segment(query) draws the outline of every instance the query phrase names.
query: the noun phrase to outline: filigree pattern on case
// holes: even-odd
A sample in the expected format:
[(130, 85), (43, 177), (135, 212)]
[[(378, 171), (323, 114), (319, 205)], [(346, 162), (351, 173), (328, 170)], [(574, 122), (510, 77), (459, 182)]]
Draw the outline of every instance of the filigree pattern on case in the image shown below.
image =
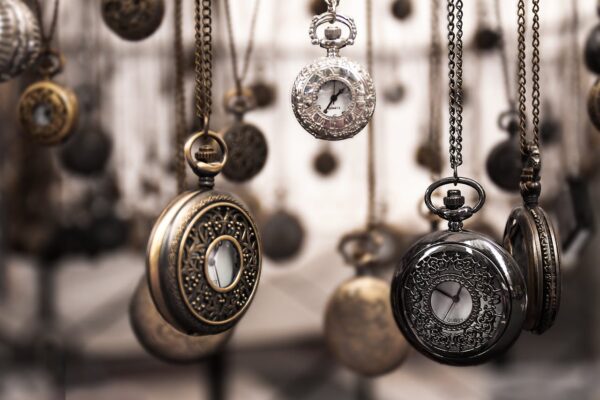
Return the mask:
[[(241, 312), (247, 304), (256, 286), (259, 273), (259, 247), (254, 228), (252, 223), (244, 212), (233, 203), (218, 202), (203, 210), (202, 214), (192, 222), (193, 225), (181, 239), (181, 246), (178, 256), (178, 276), (183, 297), (188, 308), (201, 319), (217, 323), (229, 320)], [(242, 249), (242, 261), (243, 265), (239, 281), (232, 290), (220, 292), (213, 289), (207, 280), (205, 273), (205, 260), (210, 244), (220, 237), (226, 235), (236, 238)]]
[(243, 122), (236, 122), (224, 132), (223, 137), (227, 145), (229, 153), (229, 158), (223, 169), (223, 173), (227, 179), (237, 182), (243, 182), (251, 179), (259, 173), (266, 163), (268, 152), (268, 146), (265, 138), (262, 132), (254, 125)]
[[(460, 353), (474, 351), (490, 346), (499, 336), (502, 322), (505, 317), (502, 300), (502, 288), (501, 277), (496, 273), (493, 265), (482, 256), (476, 256), (467, 252), (447, 251), (438, 251), (421, 260), (408, 276), (403, 289), (403, 297), (409, 322), (420, 340), (443, 351)], [(431, 306), (431, 297), (437, 286), (445, 282), (456, 282), (467, 290), (472, 300), (472, 309), (470, 315), (463, 322), (456, 324), (445, 323), (435, 316)]]

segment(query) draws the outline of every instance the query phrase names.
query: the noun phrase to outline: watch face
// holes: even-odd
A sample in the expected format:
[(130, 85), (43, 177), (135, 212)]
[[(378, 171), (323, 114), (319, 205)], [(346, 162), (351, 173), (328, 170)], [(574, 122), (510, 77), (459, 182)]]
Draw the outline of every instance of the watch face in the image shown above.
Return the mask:
[(328, 116), (335, 117), (339, 117), (347, 111), (352, 101), (352, 95), (350, 89), (344, 82), (337, 80), (330, 80), (321, 85), (317, 97), (317, 103), (322, 113)]

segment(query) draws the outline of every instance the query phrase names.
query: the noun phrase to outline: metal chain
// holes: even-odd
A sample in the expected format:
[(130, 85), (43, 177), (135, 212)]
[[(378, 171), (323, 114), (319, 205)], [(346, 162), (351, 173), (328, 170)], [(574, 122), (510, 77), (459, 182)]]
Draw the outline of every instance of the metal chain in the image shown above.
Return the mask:
[(437, 179), (441, 173), (441, 164), (442, 148), (441, 141), (442, 119), (441, 99), (439, 93), (442, 85), (441, 81), (442, 69), (441, 59), (442, 55), (440, 28), (440, 0), (431, 0), (431, 30), (429, 58), (429, 98), (430, 108), (429, 131), (429, 145), (433, 154), (434, 160), (430, 168), (432, 178)]
[[(367, 224), (369, 228), (374, 226), (377, 220), (376, 213), (376, 188), (375, 143), (374, 121), (372, 119), (369, 123), (368, 127), (367, 144), (367, 175), (368, 197), (367, 220)], [(367, 35), (367, 46), (366, 50), (367, 60), (367, 70), (373, 79), (373, 28), (372, 24), (373, 14), (373, 9), (372, 0), (366, 0)]]
[(213, 60), (212, 37), (212, 0), (195, 0), (195, 88), (196, 114), (202, 123), (204, 133), (208, 132), (212, 110), (212, 68)]
[(182, 26), (183, 22), (183, 11), (182, 0), (175, 0), (174, 9), (174, 41), (175, 75), (175, 147), (176, 173), (177, 189), (178, 193), (182, 193), (185, 189), (186, 169), (184, 151), (184, 143), (186, 139), (186, 116), (184, 80), (185, 66)]
[(494, 10), (496, 19), (497, 31), (500, 35), (500, 45), (499, 50), (501, 61), (501, 65), (503, 77), (504, 88), (506, 99), (508, 103), (508, 109), (511, 110), (515, 109), (515, 102), (511, 85), (511, 81), (509, 69), (506, 40), (506, 33), (504, 29), (502, 17), (501, 13), (500, 0), (495, 0), (495, 10)]
[(539, 50), (540, 44), (539, 0), (533, 0), (532, 49), (532, 109), (533, 139), (531, 143), (527, 140), (527, 118), (526, 103), (527, 99), (526, 92), (526, 46), (525, 42), (526, 20), (526, 15), (525, 0), (518, 0), (518, 54), (519, 60), (518, 67), (519, 89), (520, 145), (522, 154), (526, 154), (529, 143), (539, 148), (540, 96), (540, 54)]
[(232, 68), (238, 96), (242, 91), (242, 85), (247, 76), (249, 68), (251, 56), (254, 46), (254, 38), (255, 34), (257, 17), (260, 4), (260, 0), (255, 0), (253, 10), (248, 37), (248, 42), (244, 56), (244, 59), (241, 73), (239, 73), (238, 65), (237, 52), (235, 46), (235, 42), (233, 30), (233, 25), (231, 13), (230, 0), (225, 0), (224, 3), (228, 34), (230, 52), (231, 56)]
[(51, 19), (50, 29), (47, 31), (45, 27), (42, 8), (40, 0), (36, 0), (34, 3), (36, 16), (40, 27), (41, 35), (42, 42), (44, 47), (49, 48), (55, 33), (57, 24), (59, 7), (60, 5), (60, 0), (54, 0), (54, 4)]
[(462, 141), (463, 121), (462, 110), (463, 58), (463, 0), (448, 0), (447, 4), (448, 34), (448, 56), (449, 98), (449, 114), (450, 136), (449, 140), (450, 146), (449, 150), (451, 167), (454, 171), (454, 178), (458, 179), (458, 168), (462, 163)]

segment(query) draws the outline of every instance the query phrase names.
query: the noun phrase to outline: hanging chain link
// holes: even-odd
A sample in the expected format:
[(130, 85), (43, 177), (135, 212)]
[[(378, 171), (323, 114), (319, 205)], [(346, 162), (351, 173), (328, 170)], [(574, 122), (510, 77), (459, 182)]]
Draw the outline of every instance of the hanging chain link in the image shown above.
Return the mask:
[(212, 0), (195, 0), (195, 90), (196, 112), (197, 117), (201, 120), (204, 134), (208, 132), (212, 110), (212, 69), (213, 59), (212, 36)]
[(451, 167), (454, 171), (454, 178), (458, 180), (458, 168), (462, 163), (462, 153), (463, 109), (462, 102), (463, 66), (463, 0), (448, 0), (447, 5), (448, 35), (448, 61), (449, 93), (449, 116), (450, 136), (449, 141), (450, 145), (449, 150)]
[[(369, 228), (374, 226), (377, 220), (376, 213), (376, 182), (375, 149), (375, 141), (374, 122), (372, 118), (368, 125), (367, 146), (367, 177), (368, 197), (367, 220), (367, 224)], [(367, 45), (366, 49), (367, 61), (367, 70), (373, 79), (373, 28), (372, 24), (373, 14), (373, 9), (372, 0), (366, 0), (367, 35)]]
[(500, 0), (494, 0), (495, 5), (494, 10), (497, 26), (496, 28), (500, 35), (500, 44), (499, 49), (505, 94), (509, 110), (515, 110), (516, 106), (512, 88), (509, 67), (506, 40), (506, 33), (505, 31), (501, 13)]
[(429, 143), (434, 159), (430, 167), (431, 174), (434, 180), (438, 178), (441, 173), (441, 167), (442, 147), (441, 142), (442, 120), (442, 106), (439, 94), (442, 84), (441, 78), (442, 74), (442, 65), (441, 61), (442, 53), (442, 48), (440, 30), (440, 0), (431, 0), (431, 17), (430, 21), (431, 27), (431, 31), (429, 57), (429, 100), (430, 106), (429, 135)]
[(248, 42), (244, 56), (244, 58), (241, 73), (239, 72), (238, 63), (237, 51), (236, 51), (231, 12), (230, 1), (226, 0), (224, 2), (227, 27), (232, 67), (237, 93), (239, 96), (242, 92), (242, 86), (248, 74), (251, 56), (254, 46), (254, 38), (255, 34), (257, 17), (260, 4), (260, 0), (255, 0), (253, 10), (248, 37)]
[(36, 0), (34, 4), (36, 16), (40, 27), (42, 44), (45, 49), (49, 49), (51, 43), (55, 33), (57, 24), (59, 8), (60, 4), (60, 0), (54, 0), (50, 26), (48, 30), (45, 29), (42, 6), (40, 0)]
[(526, 78), (526, 46), (525, 42), (526, 24), (526, 13), (525, 0), (518, 0), (518, 56), (519, 60), (518, 64), (519, 94), (519, 114), (520, 142), (521, 152), (525, 155), (530, 144), (539, 147), (540, 97), (540, 54), (539, 50), (540, 44), (540, 39), (539, 0), (533, 0), (532, 49), (532, 111), (533, 139), (530, 143), (527, 138), (527, 116), (526, 103), (527, 99)]
[(186, 114), (185, 109), (184, 68), (185, 63), (182, 28), (183, 20), (183, 11), (182, 0), (175, 0), (174, 9), (174, 41), (175, 75), (175, 140), (174, 144), (175, 149), (177, 192), (182, 193), (185, 189), (186, 168), (185, 163), (184, 148), (184, 144), (186, 137)]

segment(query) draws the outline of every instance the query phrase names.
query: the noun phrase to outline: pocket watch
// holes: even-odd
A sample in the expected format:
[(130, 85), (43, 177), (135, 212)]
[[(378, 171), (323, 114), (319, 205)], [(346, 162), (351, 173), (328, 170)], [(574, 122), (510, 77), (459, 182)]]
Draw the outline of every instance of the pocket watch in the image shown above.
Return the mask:
[(391, 10), (394, 17), (399, 20), (404, 20), (411, 16), (413, 9), (412, 0), (394, 0), (391, 5)]
[[(524, 322), (527, 303), (527, 294), (524, 280), (521, 270), (509, 253), (484, 235), (464, 230), (461, 223), (482, 208), (485, 201), (485, 192), (479, 184), (471, 179), (450, 177), (435, 182), (426, 190), (425, 203), (434, 214), (449, 221), (449, 230), (430, 233), (413, 245), (403, 257), (397, 267), (392, 281), (391, 300), (395, 319), (404, 336), (419, 352), (441, 363), (453, 365), (473, 365), (485, 362), (505, 351), (519, 336)], [(444, 200), (444, 207), (439, 208), (432, 204), (431, 196), (436, 189), (447, 184), (461, 184), (469, 186), (476, 190), (479, 196), (478, 203), (473, 207), (465, 205), (465, 200), (458, 189), (449, 190)]]
[(40, 27), (30, 8), (21, 0), (5, 0), (0, 3), (0, 44), (0, 82), (4, 82), (17, 76), (33, 65), (39, 54), (41, 47), (41, 38)]
[(539, 151), (536, 146), (529, 146), (528, 151), (527, 164), (523, 170), (523, 174), (521, 178), (521, 192), (524, 202), (523, 206), (514, 209), (510, 215), (505, 228), (503, 245), (515, 259), (520, 266), (527, 282), (528, 298), (528, 306), (524, 329), (540, 334), (544, 332), (552, 326), (556, 317), (560, 302), (560, 258), (557, 238), (551, 221), (546, 213), (538, 204), (538, 200), (541, 189), (539, 174), (541, 163)]
[(264, 252), (266, 256), (276, 262), (284, 262), (296, 257), (301, 250), (304, 240), (305, 234), (303, 226), (299, 218), (294, 214), (282, 208), (268, 216), (261, 229)]
[(409, 351), (409, 346), (403, 336), (396, 328), (389, 300), (390, 290), (389, 284), (381, 279), (366, 275), (370, 267), (377, 267), (377, 252), (380, 246), (375, 236), (366, 231), (345, 235), (339, 244), (338, 249), (346, 262), (357, 269), (358, 275), (342, 283), (334, 292), (327, 303), (324, 322), (325, 336), (328, 347), (339, 362), (355, 372), (365, 376), (377, 376), (390, 372), (402, 364)]
[(588, 97), (587, 106), (590, 119), (596, 129), (600, 131), (600, 79), (595, 82), (595, 83), (590, 90)]
[(65, 169), (75, 174), (83, 176), (95, 176), (100, 174), (104, 171), (112, 152), (112, 142), (111, 138), (102, 128), (98, 123), (87, 123), (77, 134), (62, 147), (59, 156), (60, 163)]
[(144, 39), (150, 36), (159, 28), (164, 16), (164, 0), (102, 0), (101, 5), (101, 10), (103, 19), (108, 27), (119, 36), (125, 40), (136, 41)]
[[(260, 278), (262, 255), (258, 230), (252, 217), (243, 203), (228, 193), (213, 190), (215, 177), (227, 162), (227, 146), (221, 137), (211, 131), (201, 132), (189, 138), (184, 147), (185, 158), (199, 179), (200, 189), (183, 193), (174, 199), (161, 214), (154, 226), (149, 240), (147, 254), (147, 266), (151, 293), (157, 307), (163, 318), (180, 331), (189, 334), (213, 334), (223, 332), (233, 327), (240, 319), (252, 301)], [(220, 149), (214, 146), (215, 141)]]
[(503, 141), (494, 146), (486, 161), (486, 171), (491, 181), (497, 186), (503, 190), (510, 192), (518, 192), (522, 165), (517, 133), (519, 125), (517, 115), (515, 111), (510, 110), (503, 113), (499, 116), (498, 125), (501, 129), (508, 133), (509, 137)]
[(31, 137), (35, 142), (45, 145), (55, 145), (63, 142), (71, 135), (77, 122), (78, 114), (78, 102), (77, 98), (72, 90), (56, 83), (50, 79), (62, 69), (63, 61), (61, 55), (53, 51), (48, 51), (47, 53), (40, 55), (40, 69), (43, 79), (28, 86), (21, 96), (17, 107), (18, 119), (23, 131)]
[(369, 74), (361, 65), (339, 55), (339, 50), (354, 43), (357, 32), (354, 20), (336, 13), (336, 4), (340, 0), (328, 0), (328, 12), (313, 17), (309, 31), (312, 43), (319, 45), (327, 50), (327, 56), (318, 59), (301, 70), (294, 83), (291, 97), (294, 114), (302, 127), (316, 138), (326, 140), (341, 140), (353, 137), (367, 125), (374, 113), (376, 100), (374, 84)]
[(245, 122), (243, 118), (246, 112), (256, 107), (256, 102), (252, 92), (248, 89), (244, 89), (240, 95), (235, 89), (225, 95), (225, 107), (228, 112), (234, 116), (235, 120), (233, 124), (224, 130), (222, 134), (228, 148), (228, 161), (223, 170), (223, 175), (229, 180), (236, 182), (245, 182), (255, 177), (263, 168), (266, 163), (268, 154), (268, 146), (264, 135), (259, 128), (252, 124)]
[(222, 348), (228, 341), (233, 334), (233, 329), (214, 335), (187, 335), (177, 330), (164, 320), (156, 308), (150, 294), (147, 281), (144, 276), (138, 284), (130, 305), (129, 314), (131, 326), (138, 341), (148, 353), (159, 359), (172, 363), (191, 363), (196, 362)]
[(318, 174), (324, 177), (330, 176), (332, 174), (337, 170), (339, 164), (338, 159), (331, 149), (329, 145), (328, 145), (321, 148), (321, 149), (314, 158), (313, 163), (313, 167)]
[(600, 24), (597, 24), (592, 30), (589, 34), (585, 44), (584, 55), (586, 65), (588, 69), (592, 72), (596, 74), (600, 74)]

